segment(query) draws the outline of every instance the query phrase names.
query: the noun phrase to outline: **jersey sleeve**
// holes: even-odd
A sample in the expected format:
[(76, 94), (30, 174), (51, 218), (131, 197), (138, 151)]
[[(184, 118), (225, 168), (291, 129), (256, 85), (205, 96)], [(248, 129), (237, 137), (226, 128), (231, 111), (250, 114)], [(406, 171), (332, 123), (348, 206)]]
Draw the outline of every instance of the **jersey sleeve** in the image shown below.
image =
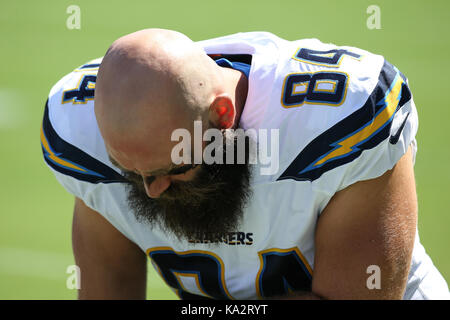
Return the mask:
[[(126, 191), (126, 181), (118, 169), (111, 164), (108, 158), (102, 137), (99, 132), (94, 113), (93, 90), (95, 86), (97, 64), (90, 63), (79, 68), (74, 72), (62, 78), (51, 90), (45, 106), (40, 136), (43, 159), (61, 185), (71, 194), (81, 199), (89, 207), (99, 213), (131, 241), (136, 242), (133, 235), (132, 228), (134, 217), (127, 206)], [(88, 82), (84, 80), (88, 77)]]
[[(88, 153), (78, 146), (72, 141), (68, 141), (62, 138), (60, 134), (56, 131), (50, 117), (49, 99), (45, 105), (43, 121), (40, 136), (42, 150), (44, 159), (48, 166), (54, 170), (65, 175), (71, 176), (77, 180), (93, 183), (102, 183), (123, 182), (123, 176), (109, 166)], [(66, 128), (65, 135), (74, 136), (69, 131), (77, 129), (75, 124), (75, 128)], [(67, 119), (60, 115), (59, 120), (66, 121)], [(82, 130), (82, 126), (80, 125), (77, 130)]]
[(345, 117), (314, 138), (300, 153), (283, 173), (278, 180), (287, 179), (292, 179), (300, 181), (310, 181), (318, 188), (331, 195), (359, 181), (376, 178), (392, 168), (411, 145), (415, 154), (417, 148), (415, 138), (418, 128), (418, 116), (406, 78), (395, 66), (384, 60), (377, 79), (376, 84), (360, 107), (356, 108)]
[(417, 149), (417, 143), (415, 137), (418, 130), (418, 115), (406, 77), (394, 66), (385, 62), (380, 74), (377, 86), (365, 104), (367, 116), (370, 120), (339, 142), (336, 147), (341, 150), (347, 148), (356, 154), (361, 153), (359, 157), (346, 166), (343, 178), (337, 192), (359, 181), (377, 178), (392, 168), (407, 151), (411, 146), (414, 162)]

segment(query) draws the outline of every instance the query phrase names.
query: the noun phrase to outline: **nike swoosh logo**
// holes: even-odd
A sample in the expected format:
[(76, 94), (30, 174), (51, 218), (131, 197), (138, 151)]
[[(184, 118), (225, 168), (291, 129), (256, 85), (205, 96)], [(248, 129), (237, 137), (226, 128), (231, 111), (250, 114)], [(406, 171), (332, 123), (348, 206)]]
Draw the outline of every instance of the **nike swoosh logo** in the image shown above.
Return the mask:
[(400, 127), (395, 134), (390, 136), (389, 142), (392, 144), (396, 144), (398, 141), (400, 137), (400, 135), (403, 129), (410, 114), (410, 112), (408, 112), (408, 113), (400, 126)]

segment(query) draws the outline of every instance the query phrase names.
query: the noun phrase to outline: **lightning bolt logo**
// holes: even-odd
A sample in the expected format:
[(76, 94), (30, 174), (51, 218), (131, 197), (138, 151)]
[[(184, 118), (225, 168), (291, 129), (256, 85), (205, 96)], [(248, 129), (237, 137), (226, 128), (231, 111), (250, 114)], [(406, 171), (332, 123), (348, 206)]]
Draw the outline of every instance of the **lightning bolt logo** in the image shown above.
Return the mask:
[(351, 133), (342, 139), (329, 145), (334, 148), (333, 149), (317, 159), (303, 170), (299, 173), (303, 173), (317, 168), (332, 160), (335, 160), (347, 156), (360, 150), (358, 146), (371, 138), (392, 121), (393, 116), (399, 103), (401, 97), (402, 85), (404, 81), (398, 72), (391, 86), (387, 91), (385, 95), (376, 105), (379, 106), (383, 106), (377, 113), (374, 118), (359, 129)]
[(88, 174), (104, 178), (104, 176), (75, 164), (64, 159), (59, 157), (62, 154), (58, 153), (55, 153), (50, 146), (44, 132), (43, 127), (41, 127), (40, 137), (41, 139), (41, 144), (44, 150), (45, 158), (61, 167), (84, 174)]

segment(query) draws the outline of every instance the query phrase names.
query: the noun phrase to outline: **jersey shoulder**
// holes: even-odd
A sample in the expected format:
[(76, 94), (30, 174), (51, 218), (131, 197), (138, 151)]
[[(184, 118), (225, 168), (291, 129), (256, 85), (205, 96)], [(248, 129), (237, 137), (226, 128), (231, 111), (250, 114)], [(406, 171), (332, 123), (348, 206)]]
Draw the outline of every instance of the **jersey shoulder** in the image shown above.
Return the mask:
[[(300, 181), (315, 181), (325, 174), (352, 162), (359, 163), (365, 162), (366, 169), (373, 166), (374, 170), (365, 170), (355, 179), (363, 180), (372, 178), (391, 168), (414, 140), (418, 124), (417, 115), (406, 77), (395, 67), (382, 57), (357, 48), (335, 46), (308, 39), (299, 41), (294, 44), (286, 57), (289, 69), (284, 76), (280, 102), (284, 113), (283, 118), (290, 117), (299, 125), (290, 125), (291, 130), (286, 134), (297, 136), (296, 150), (291, 149), (286, 152), (290, 158), (277, 180), (292, 179)], [(287, 124), (293, 120), (285, 120)]]
[(44, 160), (51, 169), (64, 175), (72, 177), (79, 181), (94, 183), (106, 183), (122, 181), (122, 176), (113, 168), (108, 159), (102, 138), (99, 132), (94, 112), (94, 96), (97, 73), (101, 58), (89, 62), (79, 67), (58, 81), (51, 90), (45, 108), (40, 137)]
[(275, 50), (287, 41), (269, 32), (242, 32), (240, 33), (232, 34), (220, 37), (199, 41), (196, 43), (201, 47), (209, 54), (219, 53), (232, 54), (253, 54), (259, 51), (269, 52)]

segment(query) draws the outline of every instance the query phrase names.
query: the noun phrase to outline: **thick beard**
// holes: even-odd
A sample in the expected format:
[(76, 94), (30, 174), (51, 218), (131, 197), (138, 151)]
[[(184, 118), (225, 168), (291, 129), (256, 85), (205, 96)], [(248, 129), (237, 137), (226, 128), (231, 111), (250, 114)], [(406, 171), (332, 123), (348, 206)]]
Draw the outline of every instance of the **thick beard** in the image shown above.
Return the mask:
[[(146, 223), (153, 227), (157, 224), (165, 233), (172, 234), (180, 240), (194, 240), (204, 238), (206, 234), (222, 235), (231, 232), (237, 231), (242, 219), (244, 208), (251, 194), (250, 188), (251, 168), (248, 162), (248, 145), (246, 145), (246, 160), (244, 164), (217, 164), (202, 164), (195, 177), (192, 181), (173, 181), (168, 189), (162, 193), (159, 198), (149, 198), (146, 193), (142, 182), (130, 180), (128, 191), (128, 203), (138, 221)], [(236, 151), (237, 139), (233, 139)]]

